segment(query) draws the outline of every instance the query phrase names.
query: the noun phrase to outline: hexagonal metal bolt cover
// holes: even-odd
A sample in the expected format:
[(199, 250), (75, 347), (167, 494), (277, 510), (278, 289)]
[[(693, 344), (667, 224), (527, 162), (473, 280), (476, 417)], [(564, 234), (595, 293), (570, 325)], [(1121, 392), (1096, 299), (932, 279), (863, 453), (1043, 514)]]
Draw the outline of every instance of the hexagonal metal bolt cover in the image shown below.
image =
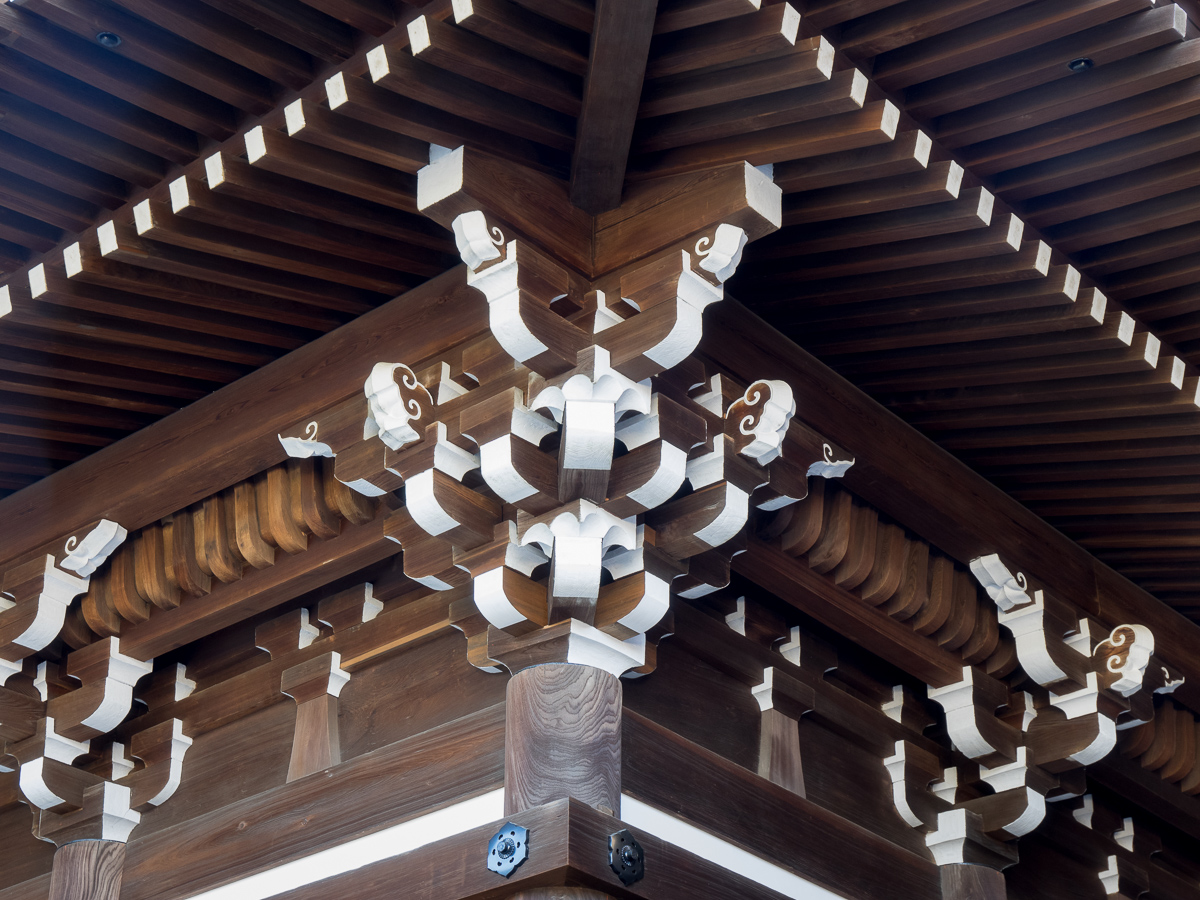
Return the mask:
[(623, 829), (610, 835), (609, 847), (610, 851), (609, 865), (624, 885), (628, 886), (642, 879), (644, 875), (644, 850), (628, 830)]
[(526, 828), (508, 821), (489, 841), (487, 863), (489, 869), (506, 878), (528, 858), (528, 833)]

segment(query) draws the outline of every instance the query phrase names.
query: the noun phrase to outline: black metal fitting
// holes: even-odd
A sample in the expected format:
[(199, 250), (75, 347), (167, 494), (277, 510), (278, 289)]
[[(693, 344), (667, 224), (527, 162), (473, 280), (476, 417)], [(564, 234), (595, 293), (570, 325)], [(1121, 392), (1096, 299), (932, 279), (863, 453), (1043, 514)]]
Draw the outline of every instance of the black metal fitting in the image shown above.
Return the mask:
[(528, 858), (527, 829), (508, 821), (489, 841), (487, 863), (490, 870), (506, 878)]
[(611, 834), (609, 845), (610, 854), (609, 865), (624, 885), (628, 886), (642, 879), (644, 875), (644, 850), (628, 830), (622, 830)]

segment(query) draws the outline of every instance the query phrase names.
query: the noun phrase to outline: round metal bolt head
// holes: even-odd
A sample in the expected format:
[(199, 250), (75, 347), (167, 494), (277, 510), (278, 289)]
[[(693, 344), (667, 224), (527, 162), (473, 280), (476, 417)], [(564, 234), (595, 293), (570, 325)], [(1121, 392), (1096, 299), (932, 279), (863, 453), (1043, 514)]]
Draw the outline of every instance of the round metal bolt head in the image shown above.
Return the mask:
[(528, 833), (525, 827), (508, 822), (489, 840), (487, 864), (489, 869), (506, 878), (528, 858)]
[(628, 830), (624, 829), (610, 835), (610, 867), (624, 885), (628, 886), (640, 880), (644, 875), (644, 850)]
[(122, 42), (121, 37), (115, 33), (106, 31), (101, 31), (96, 36), (96, 41), (103, 46), (111, 49), (119, 46)]
[(1093, 59), (1085, 57), (1081, 57), (1072, 60), (1067, 63), (1068, 68), (1074, 72), (1082, 72), (1091, 69), (1094, 65)]

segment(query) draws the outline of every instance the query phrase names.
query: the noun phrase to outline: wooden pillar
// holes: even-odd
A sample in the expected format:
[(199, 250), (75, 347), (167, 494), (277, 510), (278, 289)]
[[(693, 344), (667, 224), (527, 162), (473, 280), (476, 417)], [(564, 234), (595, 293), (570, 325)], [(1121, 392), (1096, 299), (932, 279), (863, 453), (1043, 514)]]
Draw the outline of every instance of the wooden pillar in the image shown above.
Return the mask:
[(329, 651), (282, 672), (281, 691), (297, 700), (297, 712), (292, 751), (287, 778), (289, 782), (336, 765), (341, 762), (338, 726), (338, 695), (351, 676), (340, 668), (340, 653)]
[(550, 663), (524, 669), (515, 674), (508, 685), (505, 768), (505, 815), (510, 815), (537, 805), (570, 796), (614, 816), (620, 810), (620, 791), (622, 690), (618, 678), (604, 670), (586, 665)]
[(940, 867), (943, 900), (1006, 900), (1006, 886), (1003, 872), (984, 865), (952, 863)]
[(79, 840), (59, 846), (54, 855), (49, 892), (49, 900), (119, 900), (125, 854), (125, 843), (116, 841), (104, 840)]

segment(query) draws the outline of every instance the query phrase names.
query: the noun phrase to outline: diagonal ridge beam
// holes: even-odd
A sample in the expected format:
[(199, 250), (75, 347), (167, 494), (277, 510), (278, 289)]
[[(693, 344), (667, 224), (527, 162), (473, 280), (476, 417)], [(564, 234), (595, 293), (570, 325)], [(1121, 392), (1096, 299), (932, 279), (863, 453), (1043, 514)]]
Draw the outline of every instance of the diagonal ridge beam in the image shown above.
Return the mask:
[(591, 214), (607, 211), (619, 205), (655, 20), (657, 0), (597, 0), (590, 57), (585, 80), (582, 108), (578, 119), (571, 177), (571, 199), (574, 205)]

